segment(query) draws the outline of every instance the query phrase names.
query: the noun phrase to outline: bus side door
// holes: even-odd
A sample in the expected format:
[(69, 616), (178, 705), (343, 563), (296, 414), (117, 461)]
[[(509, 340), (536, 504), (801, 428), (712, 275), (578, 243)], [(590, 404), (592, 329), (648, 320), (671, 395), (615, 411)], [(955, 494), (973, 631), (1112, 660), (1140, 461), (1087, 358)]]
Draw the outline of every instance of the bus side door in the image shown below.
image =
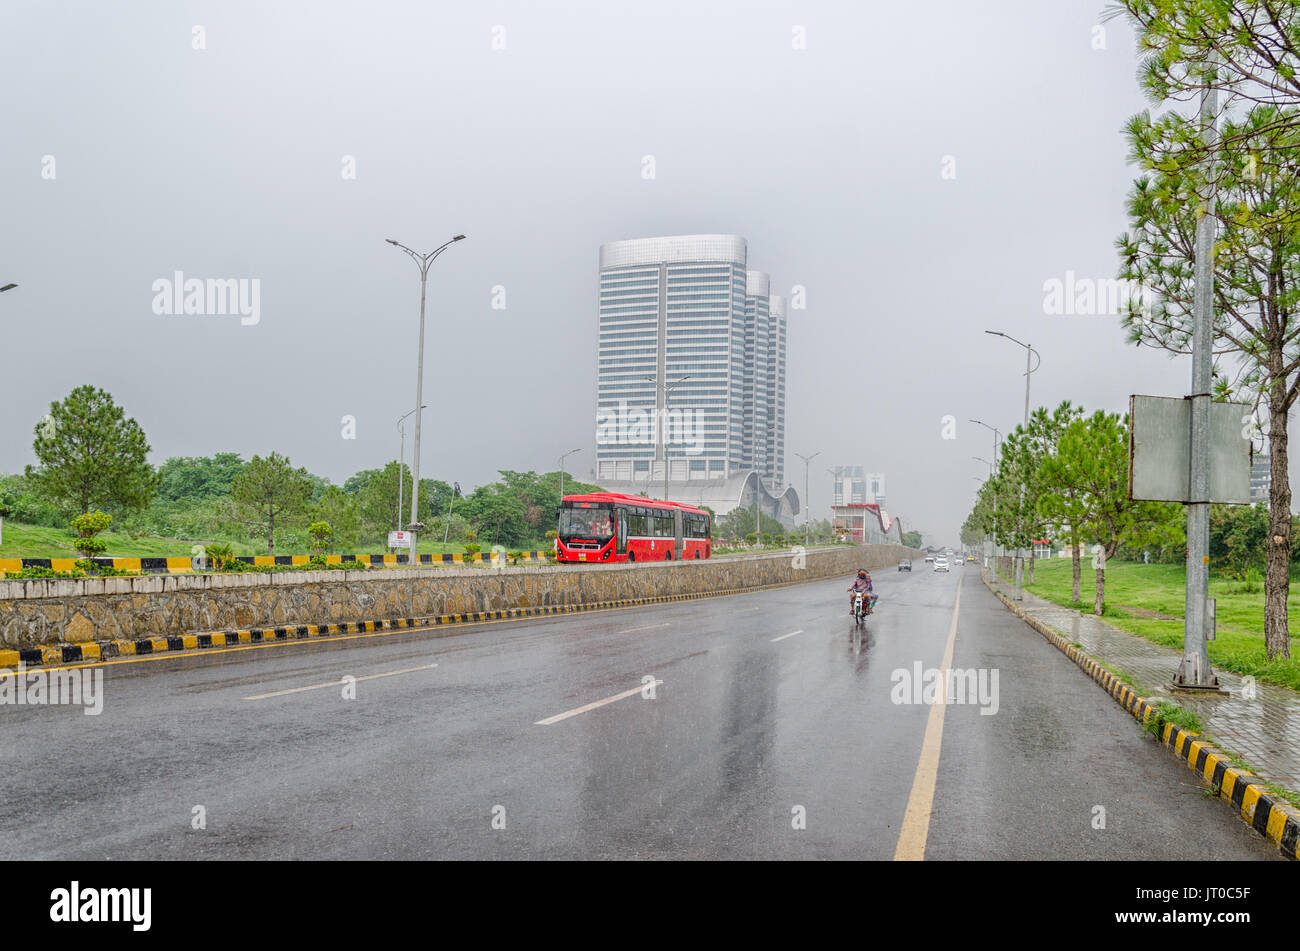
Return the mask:
[(627, 511), (626, 507), (620, 506), (616, 509), (616, 545), (615, 554), (622, 555), (626, 554), (627, 546)]
[(683, 512), (679, 509), (674, 509), (673, 517), (674, 519), (674, 560), (681, 560), (683, 556)]

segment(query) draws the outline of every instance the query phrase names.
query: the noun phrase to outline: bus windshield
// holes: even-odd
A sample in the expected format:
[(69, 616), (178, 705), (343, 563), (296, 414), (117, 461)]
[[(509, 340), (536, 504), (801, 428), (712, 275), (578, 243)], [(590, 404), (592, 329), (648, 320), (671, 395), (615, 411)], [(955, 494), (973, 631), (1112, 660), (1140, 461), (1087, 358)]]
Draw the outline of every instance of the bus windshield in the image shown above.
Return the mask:
[(583, 538), (598, 540), (608, 540), (614, 533), (612, 506), (592, 502), (589, 507), (574, 507), (575, 503), (565, 503), (560, 513), (560, 523), (558, 533), (562, 539)]

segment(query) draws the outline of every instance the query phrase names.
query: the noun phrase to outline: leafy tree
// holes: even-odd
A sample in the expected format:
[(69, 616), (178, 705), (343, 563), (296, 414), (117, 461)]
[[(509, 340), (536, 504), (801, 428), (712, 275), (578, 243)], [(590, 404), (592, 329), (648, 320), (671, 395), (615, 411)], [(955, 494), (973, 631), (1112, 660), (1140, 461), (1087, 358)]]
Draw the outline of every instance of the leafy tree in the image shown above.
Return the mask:
[(923, 537), (921, 532), (913, 530), (903, 533), (903, 544), (907, 547), (915, 549), (920, 549), (923, 541)]
[[(754, 510), (752, 506), (734, 508), (714, 524), (714, 535), (724, 538), (743, 538), (755, 533), (755, 525)], [(773, 536), (783, 532), (783, 525), (777, 520), (763, 511), (760, 522), (764, 537)]]
[(310, 506), (308, 516), (312, 521), (327, 523), (331, 528), (329, 539), (329, 553), (334, 554), (335, 546), (350, 547), (356, 545), (359, 539), (359, 521), (357, 513), (357, 500), (340, 487), (331, 485), (327, 487)]
[[(1300, 5), (1296, 0), (1252, 0), (1246, 4), (1220, 0), (1121, 0), (1113, 10), (1126, 13), (1136, 30), (1138, 47), (1144, 57), (1139, 77), (1143, 88), (1153, 100), (1191, 100), (1207, 87), (1222, 93), (1228, 101), (1250, 109), (1279, 107), (1271, 126), (1283, 132), (1296, 127), (1297, 114), (1286, 109), (1300, 104)], [(1186, 131), (1172, 143), (1170, 155), (1185, 163), (1196, 163), (1217, 152), (1235, 151), (1242, 141), (1228, 133), (1216, 144), (1205, 146)]]
[(1210, 530), (1210, 554), (1213, 561), (1238, 578), (1245, 578), (1249, 572), (1261, 568), (1271, 528), (1268, 507), (1262, 504), (1247, 506), (1216, 505), (1211, 507)]
[(454, 493), (453, 486), (440, 480), (425, 478), (421, 478), (420, 503), (424, 517), (420, 520), (431, 525), (438, 518), (445, 518)]
[(245, 466), (240, 454), (231, 452), (222, 452), (209, 457), (170, 457), (159, 470), (159, 482), (158, 499), (162, 501), (203, 500), (229, 496), (234, 479)]
[(1082, 482), (1075, 481), (1074, 473), (1064, 457), (1054, 456), (1045, 460), (1041, 472), (1044, 487), (1044, 491), (1038, 502), (1040, 512), (1050, 525), (1058, 526), (1057, 534), (1064, 533), (1071, 549), (1072, 571), (1072, 600), (1076, 603), (1081, 602), (1081, 536), (1089, 510), (1086, 488)]
[(158, 476), (146, 459), (151, 448), (140, 425), (113, 402), (110, 393), (87, 385), (75, 389), (64, 401), (52, 403), (48, 417), (35, 425), (34, 450), (40, 466), (25, 469), (30, 482), (47, 498), (70, 505), (83, 515), (93, 507), (145, 508), (157, 491)]
[[(1214, 212), (1217, 233), (1214, 258), (1215, 350), (1236, 367), (1234, 379), (1219, 373), (1215, 389), (1220, 398), (1235, 394), (1266, 408), (1271, 471), (1269, 536), (1266, 544), (1265, 635), (1267, 657), (1289, 657), (1288, 615), (1291, 503), (1288, 458), (1288, 419), (1300, 390), (1300, 123), (1282, 120), (1278, 109), (1260, 107), (1241, 120), (1225, 123), (1225, 133), (1240, 142), (1242, 147), (1218, 155)], [(1166, 158), (1169, 149), (1177, 150), (1189, 120), (1170, 114), (1154, 124), (1140, 116), (1129, 128), (1133, 160), (1148, 170), (1135, 184), (1129, 203), (1130, 232), (1119, 239), (1123, 277), (1151, 288), (1161, 298), (1158, 308), (1133, 306), (1124, 321), (1132, 342), (1190, 354), (1193, 321), (1195, 234), (1206, 170)]]
[(268, 555), (274, 556), (274, 543), (277, 520), (282, 528), (290, 526), (303, 515), (312, 492), (312, 484), (305, 469), (293, 469), (288, 458), (273, 452), (265, 459), (254, 455), (247, 465), (232, 482), (231, 497), (240, 519), (265, 531), (268, 543)]
[(386, 538), (387, 532), (405, 528), (398, 524), (399, 504), (399, 482), (401, 491), (400, 508), (404, 521), (410, 522), (410, 507), (411, 475), (409, 467), (395, 460), (386, 464), (382, 470), (370, 470), (366, 473), (360, 473), (348, 480), (345, 486), (362, 476), (367, 477), (359, 483), (357, 494), (357, 513), (364, 535), (369, 538)]
[(1105, 561), (1112, 557), (1122, 542), (1139, 545), (1166, 538), (1177, 529), (1179, 506), (1167, 503), (1139, 502), (1128, 499), (1128, 448), (1127, 419), (1100, 410), (1088, 417), (1074, 420), (1060, 437), (1054, 461), (1048, 464), (1050, 483), (1062, 495), (1065, 488), (1081, 505), (1071, 516), (1077, 520), (1083, 537), (1094, 542), (1100, 550), (1095, 562), (1096, 586), (1094, 614), (1103, 614), (1105, 583)]
[(1041, 407), (1031, 413), (1028, 424), (1018, 425), (1004, 442), (999, 463), (1002, 484), (1016, 489), (998, 504), (1005, 507), (1005, 516), (1012, 526), (1013, 547), (1030, 551), (1027, 572), (1027, 583), (1033, 583), (1034, 573), (1033, 542), (1049, 534), (1050, 522), (1040, 511), (1039, 502), (1045, 492), (1041, 471), (1044, 461), (1054, 453), (1061, 435), (1071, 422), (1082, 414), (1082, 409), (1065, 400), (1050, 412)]
[(9, 510), (5, 517), (26, 524), (58, 528), (65, 527), (74, 513), (69, 505), (48, 498), (39, 492), (33, 480), (24, 474), (0, 476), (0, 504)]

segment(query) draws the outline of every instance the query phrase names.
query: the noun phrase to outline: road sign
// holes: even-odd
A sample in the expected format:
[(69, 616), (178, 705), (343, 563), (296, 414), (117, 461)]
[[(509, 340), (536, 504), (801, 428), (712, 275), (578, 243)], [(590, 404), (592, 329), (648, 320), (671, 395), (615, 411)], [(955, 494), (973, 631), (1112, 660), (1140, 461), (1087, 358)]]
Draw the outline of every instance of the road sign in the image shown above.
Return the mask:
[(388, 547), (393, 548), (410, 548), (410, 533), (405, 531), (390, 531), (388, 534)]
[(1130, 400), (1129, 498), (1134, 500), (1249, 504), (1253, 407), (1244, 403), (1210, 403), (1209, 460), (1210, 491), (1208, 500), (1189, 498), (1191, 399), (1132, 395)]

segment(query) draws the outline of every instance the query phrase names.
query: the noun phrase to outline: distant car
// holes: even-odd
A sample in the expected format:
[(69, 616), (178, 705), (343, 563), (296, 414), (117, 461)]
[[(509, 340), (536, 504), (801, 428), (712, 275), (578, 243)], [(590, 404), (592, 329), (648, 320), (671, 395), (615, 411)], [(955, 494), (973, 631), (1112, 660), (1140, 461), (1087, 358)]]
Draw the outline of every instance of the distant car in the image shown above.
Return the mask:
[(940, 558), (935, 561), (933, 570), (937, 572), (939, 571), (948, 572), (950, 571), (949, 563), (946, 558)]
[(901, 559), (898, 565), (898, 571), (903, 571), (905, 570), (910, 572), (912, 569), (912, 563), (910, 559)]
[(924, 561), (927, 563), (934, 563), (936, 558), (932, 555), (926, 555)]

